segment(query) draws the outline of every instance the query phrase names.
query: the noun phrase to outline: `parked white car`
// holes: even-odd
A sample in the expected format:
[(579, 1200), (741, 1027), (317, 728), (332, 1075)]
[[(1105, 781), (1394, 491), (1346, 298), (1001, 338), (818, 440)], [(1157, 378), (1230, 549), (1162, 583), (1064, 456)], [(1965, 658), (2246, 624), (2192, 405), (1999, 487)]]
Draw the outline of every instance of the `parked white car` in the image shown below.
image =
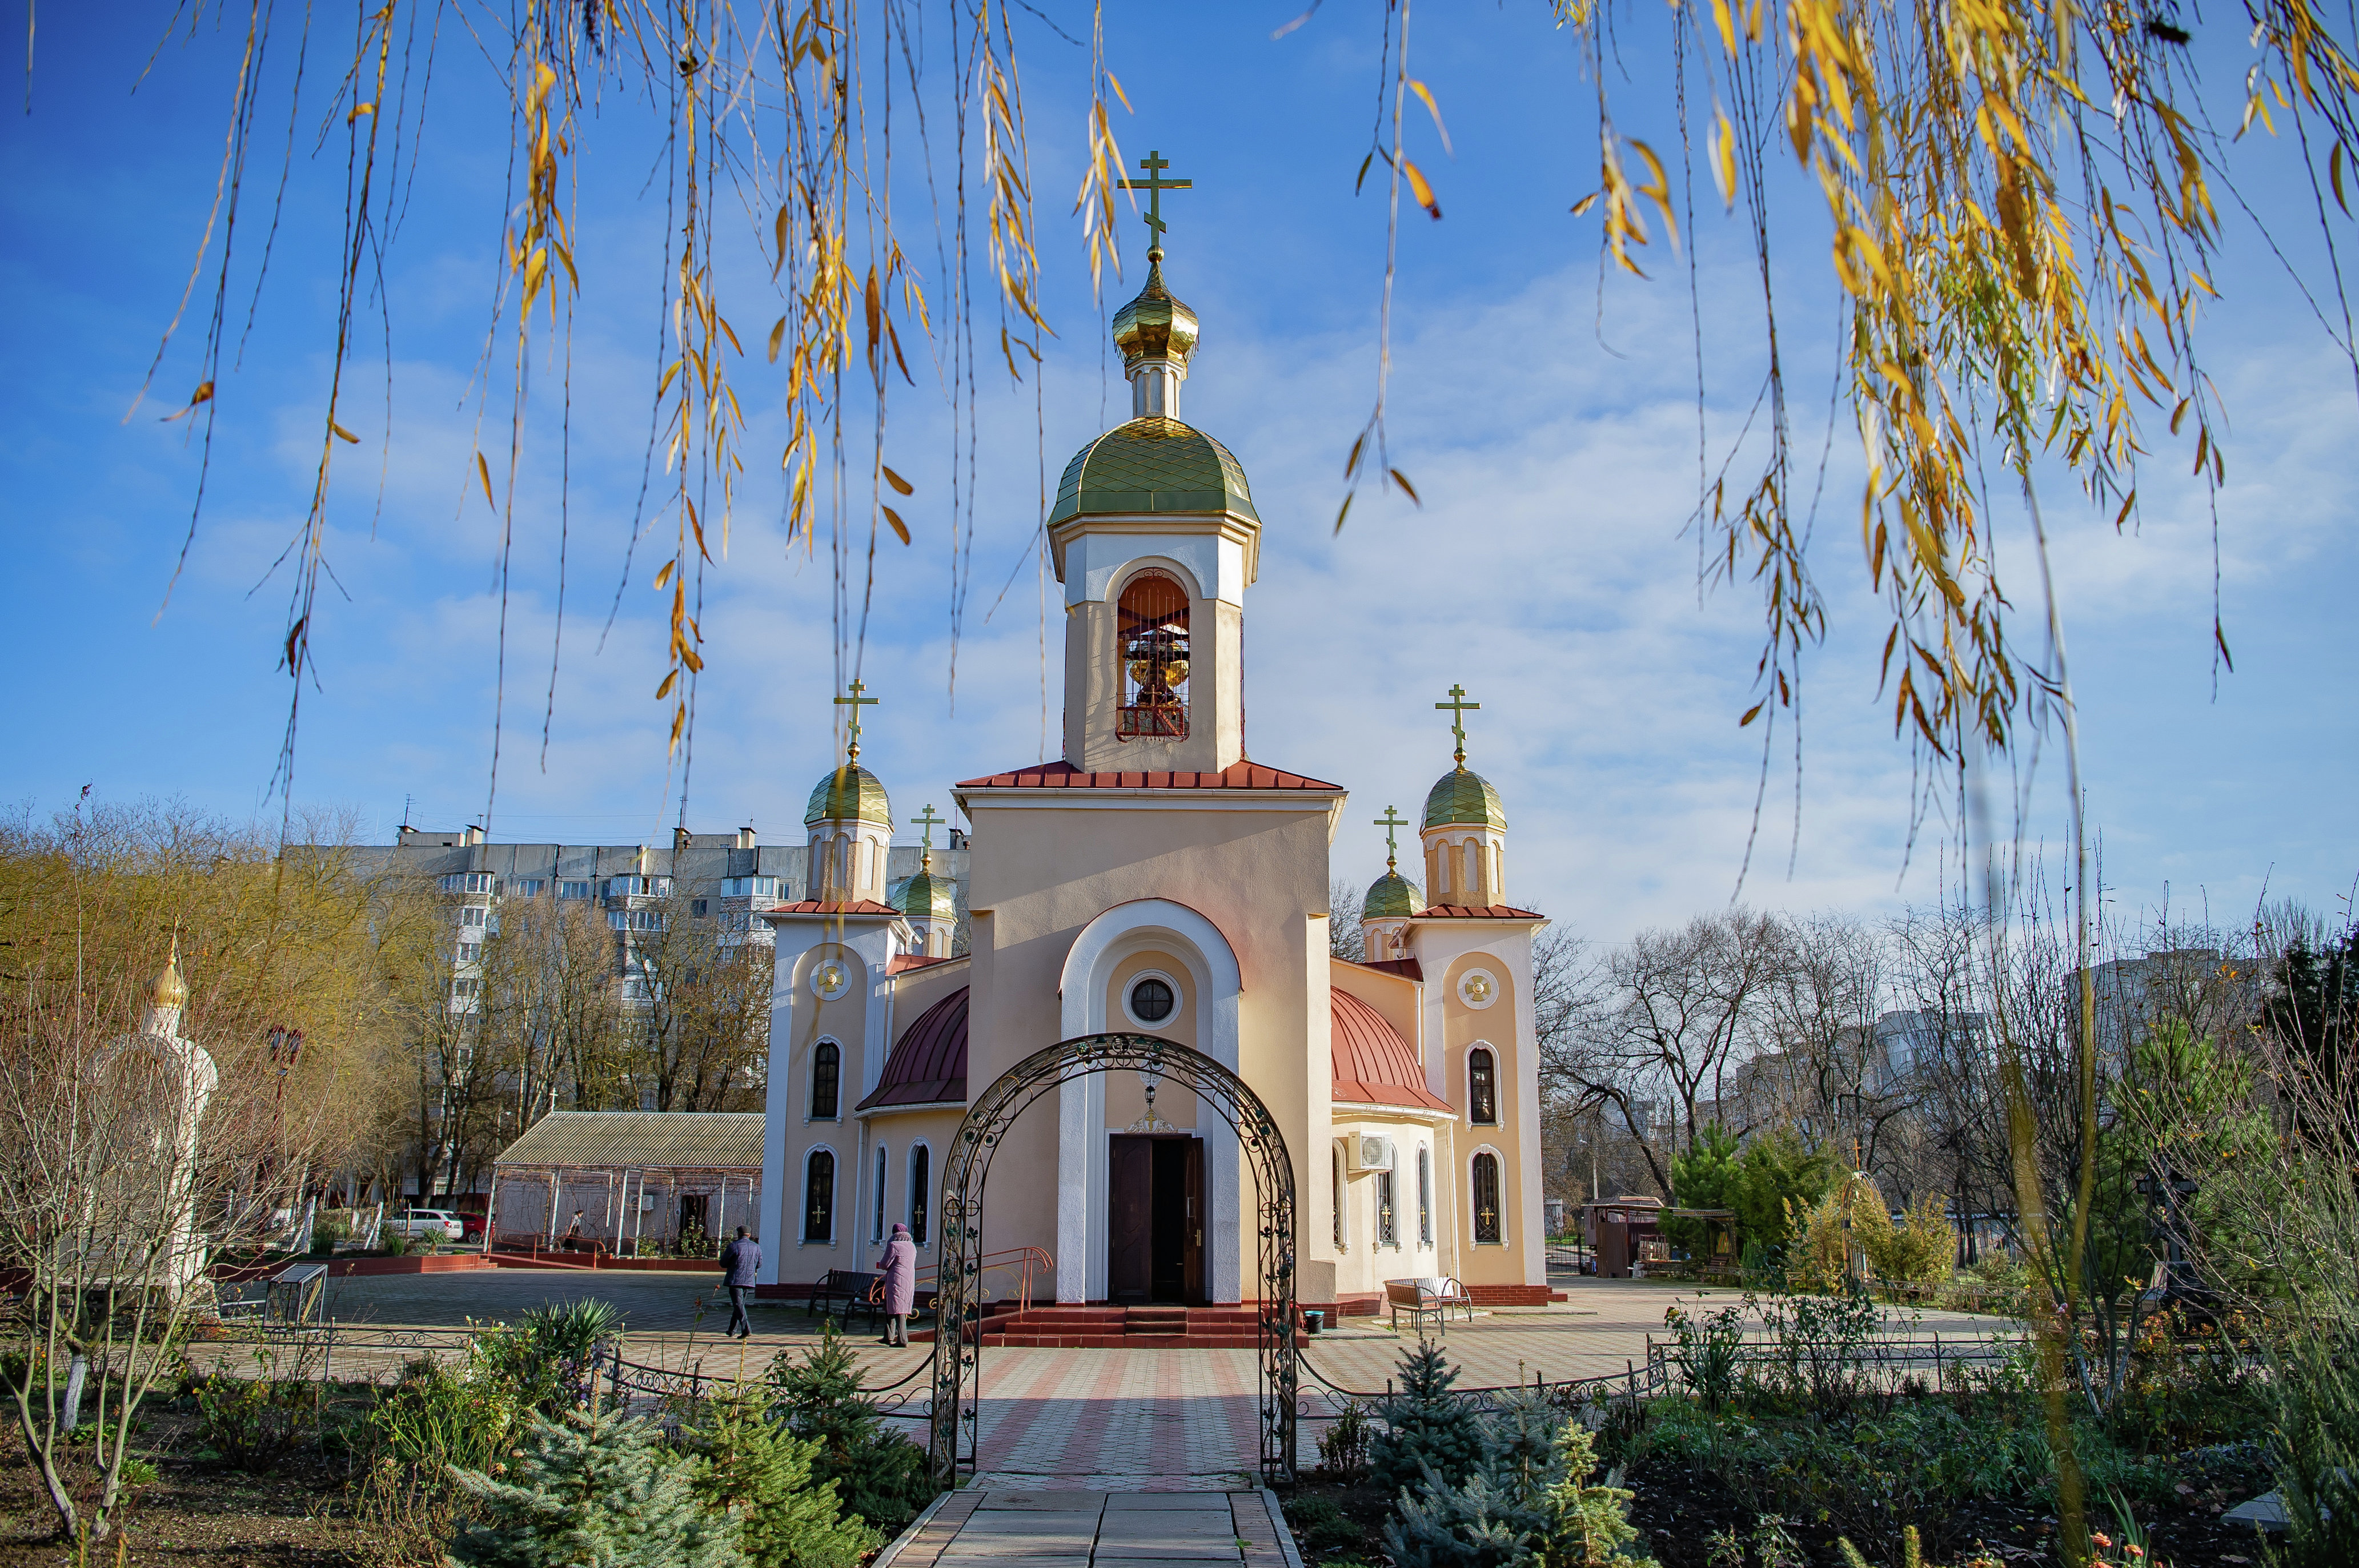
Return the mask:
[(398, 1233), (414, 1239), (447, 1240), (454, 1243), (463, 1241), (464, 1225), (459, 1215), (451, 1211), (433, 1209), (413, 1209), (402, 1216), (386, 1218), (384, 1227), (386, 1233)]

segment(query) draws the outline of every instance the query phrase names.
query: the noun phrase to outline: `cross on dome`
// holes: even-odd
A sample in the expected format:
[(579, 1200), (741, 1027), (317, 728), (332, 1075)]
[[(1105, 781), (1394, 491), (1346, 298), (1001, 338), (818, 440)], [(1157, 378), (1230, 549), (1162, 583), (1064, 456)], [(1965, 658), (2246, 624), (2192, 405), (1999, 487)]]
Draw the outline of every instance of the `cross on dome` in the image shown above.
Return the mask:
[(847, 687), (848, 695), (832, 697), (833, 705), (850, 708), (847, 739), (847, 756), (855, 760), (859, 754), (861, 731), (860, 710), (861, 707), (879, 705), (880, 699), (864, 697), (864, 684), (856, 677)]
[(1387, 847), (1387, 872), (1397, 870), (1397, 851), (1396, 832), (1398, 827), (1408, 825), (1408, 819), (1399, 816), (1395, 806), (1388, 805), (1383, 816), (1374, 820), (1373, 825), (1386, 827)]
[(1145, 189), (1149, 192), (1148, 211), (1143, 217), (1150, 231), (1149, 262), (1162, 260), (1161, 237), (1167, 227), (1159, 214), (1159, 196), (1164, 189), (1186, 189), (1193, 188), (1191, 179), (1162, 179), (1159, 172), (1170, 166), (1161, 157), (1158, 150), (1150, 149), (1147, 157), (1141, 160), (1139, 167), (1148, 174), (1146, 179), (1125, 178), (1118, 182), (1118, 189)]
[(933, 826), (943, 823), (948, 820), (938, 814), (934, 806), (929, 803), (920, 815), (908, 819), (912, 825), (922, 825), (921, 841), (924, 851), (921, 863), (929, 870), (930, 860), (930, 832)]
[(1462, 685), (1454, 684), (1449, 690), (1451, 701), (1435, 703), (1437, 710), (1449, 710), (1453, 712), (1451, 730), (1455, 741), (1454, 760), (1462, 770), (1465, 761), (1465, 732), (1462, 726), (1463, 713), (1480, 709), (1480, 703), (1465, 701), (1466, 693)]

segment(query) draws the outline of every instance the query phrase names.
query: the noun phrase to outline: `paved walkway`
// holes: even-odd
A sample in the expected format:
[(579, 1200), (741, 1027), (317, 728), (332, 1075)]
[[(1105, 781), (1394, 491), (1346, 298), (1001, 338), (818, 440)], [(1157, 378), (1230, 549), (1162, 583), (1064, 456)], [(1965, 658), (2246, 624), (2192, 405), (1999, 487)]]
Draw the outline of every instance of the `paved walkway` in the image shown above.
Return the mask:
[(1257, 1490), (1129, 1492), (1082, 1489), (1008, 1492), (980, 1479), (975, 1487), (945, 1497), (876, 1562), (874, 1568), (994, 1568), (1020, 1562), (1027, 1568), (1087, 1568), (1117, 1563), (1168, 1568), (1300, 1568), (1267, 1492)]

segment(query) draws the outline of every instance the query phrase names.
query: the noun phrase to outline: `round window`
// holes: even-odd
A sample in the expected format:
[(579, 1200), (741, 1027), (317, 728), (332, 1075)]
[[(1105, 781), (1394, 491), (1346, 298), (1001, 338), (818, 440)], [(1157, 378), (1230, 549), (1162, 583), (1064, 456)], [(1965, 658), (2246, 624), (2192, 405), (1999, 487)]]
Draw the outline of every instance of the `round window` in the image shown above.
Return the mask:
[(1174, 1010), (1177, 1000), (1172, 986), (1161, 978), (1150, 976), (1136, 980), (1128, 994), (1128, 1007), (1134, 1017), (1144, 1023), (1158, 1023), (1169, 1018)]

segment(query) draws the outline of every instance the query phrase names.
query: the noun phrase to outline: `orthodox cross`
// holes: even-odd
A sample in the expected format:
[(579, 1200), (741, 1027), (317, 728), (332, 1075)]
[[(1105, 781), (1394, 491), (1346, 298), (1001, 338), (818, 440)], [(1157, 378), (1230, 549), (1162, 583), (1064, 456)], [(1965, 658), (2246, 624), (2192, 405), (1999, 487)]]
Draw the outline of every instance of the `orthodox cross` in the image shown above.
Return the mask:
[(1451, 701), (1434, 704), (1437, 710), (1450, 710), (1453, 712), (1452, 731), (1456, 745), (1454, 755), (1456, 762), (1462, 769), (1465, 759), (1464, 746), (1465, 737), (1462, 721), (1464, 712), (1479, 710), (1481, 704), (1463, 700), (1466, 694), (1462, 685), (1454, 684), (1450, 689)]
[(1397, 849), (1395, 833), (1397, 827), (1407, 825), (1407, 819), (1398, 816), (1396, 807), (1388, 805), (1385, 816), (1374, 820), (1374, 825), (1386, 827), (1388, 873), (1397, 869)]
[(856, 760), (862, 727), (859, 711), (862, 707), (878, 705), (880, 700), (861, 695), (865, 689), (863, 682), (856, 678), (846, 687), (850, 696), (839, 696), (832, 699), (834, 705), (850, 707), (847, 755)]
[(949, 820), (938, 815), (934, 806), (929, 802), (921, 815), (908, 819), (912, 824), (922, 825), (922, 841), (925, 851), (925, 860), (929, 865), (930, 852), (930, 832), (932, 827)]
[(1146, 189), (1149, 191), (1149, 209), (1144, 219), (1150, 231), (1149, 261), (1161, 260), (1161, 237), (1167, 226), (1159, 216), (1159, 197), (1162, 190), (1192, 189), (1192, 181), (1189, 179), (1162, 179), (1159, 172), (1169, 167), (1156, 149), (1140, 162), (1140, 168), (1147, 172), (1147, 178), (1141, 179), (1125, 178), (1118, 183), (1118, 188), (1125, 189)]

